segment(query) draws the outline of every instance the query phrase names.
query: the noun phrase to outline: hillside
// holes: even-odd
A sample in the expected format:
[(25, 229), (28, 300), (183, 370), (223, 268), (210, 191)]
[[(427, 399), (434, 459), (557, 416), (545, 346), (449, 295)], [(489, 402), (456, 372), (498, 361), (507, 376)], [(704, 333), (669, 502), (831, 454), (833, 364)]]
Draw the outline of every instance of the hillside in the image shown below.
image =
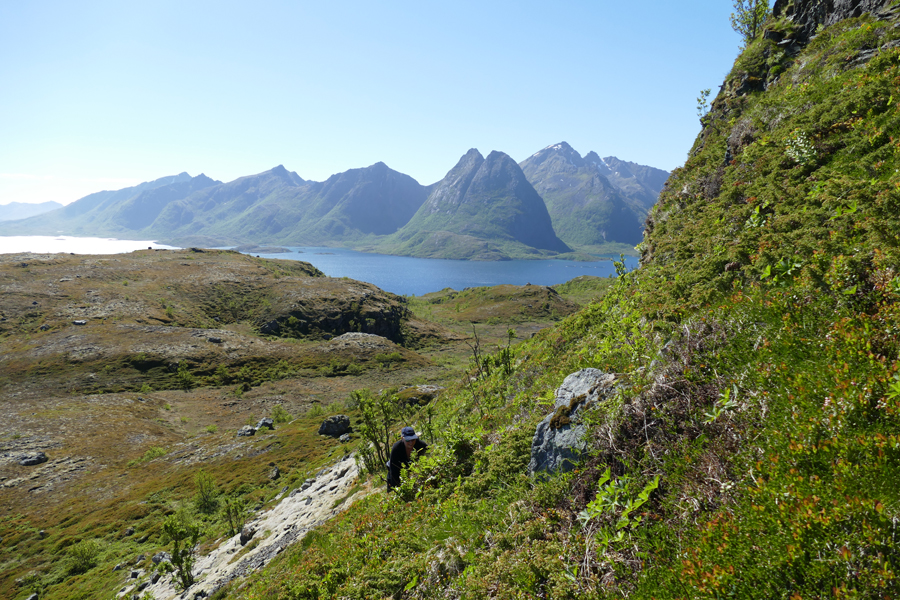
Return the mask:
[(119, 190), (96, 192), (67, 205), (36, 216), (13, 222), (0, 224), (0, 235), (55, 235), (60, 234), (94, 236), (102, 235), (119, 236), (135, 235), (155, 219), (167, 203), (184, 197), (192, 192), (220, 183), (202, 175), (193, 178), (185, 172)]
[[(197, 529), (202, 565), (234, 561), (246, 567), (235, 579), (198, 569), (185, 597), (244, 598), (895, 598), (900, 596), (900, 343), (900, 153), (900, 9), (883, 2), (823, 3), (799, 0), (776, 5), (775, 14), (735, 60), (684, 166), (672, 173), (649, 217), (640, 270), (628, 273), (620, 261), (615, 282), (575, 281), (561, 287), (448, 291), (406, 301), (412, 314), (387, 310), (411, 324), (423, 313), (456, 327), (491, 326), (491, 343), (473, 337), (456, 344), (470, 358), (461, 373), (445, 329), (422, 322), (416, 344), (385, 341), (358, 360), (319, 366), (320, 379), (272, 371), (243, 397), (240, 375), (225, 367), (231, 394), (210, 379), (186, 393), (172, 387), (190, 378), (169, 370), (167, 388), (142, 401), (136, 392), (57, 396), (49, 403), (41, 387), (42, 335), (53, 335), (73, 349), (65, 356), (78, 375), (78, 349), (93, 348), (62, 327), (42, 333), (29, 293), (69, 283), (41, 277), (27, 259), (10, 260), (5, 293), (22, 292), (7, 309), (19, 328), (6, 339), (32, 366), (4, 388), (11, 427), (6, 445), (44, 444), (51, 432), (65, 432), (54, 477), (7, 460), (20, 503), (2, 519), (4, 591), (18, 600), (39, 592), (50, 598), (87, 596), (99, 589), (174, 598), (182, 592), (150, 557), (176, 548), (162, 523)], [(335, 402), (319, 416), (352, 413), (354, 431), (348, 446), (315, 434), (310, 412), (250, 442), (236, 439), (233, 428), (286, 398), (304, 406), (314, 392)], [(102, 429), (82, 435), (67, 399), (118, 418), (128, 408), (143, 425), (131, 438), (107, 424), (129, 456), (102, 455), (83, 467), (69, 440), (100, 440)], [(395, 496), (384, 494), (384, 444), (395, 441), (402, 425), (413, 425), (431, 447), (407, 473)], [(361, 479), (331, 503), (333, 518), (312, 527), (303, 511), (286, 523), (280, 516), (339, 472), (350, 473), (351, 452)], [(100, 510), (38, 512), (25, 505), (86, 470), (95, 477), (84, 490), (105, 498)], [(254, 300), (247, 308), (284, 311), (293, 295), (313, 288), (318, 276), (278, 273), (292, 292), (273, 284), (270, 304)], [(594, 302), (518, 343), (517, 322), (570, 312), (563, 296), (580, 290)], [(283, 344), (315, 354), (322, 339), (264, 337), (253, 312), (242, 324), (254, 345)], [(252, 506), (253, 541), (243, 540), (223, 509), (236, 501)], [(459, 199), (478, 157), (469, 153), (443, 200)], [(202, 468), (220, 489), (221, 513), (204, 512)], [(273, 280), (281, 262), (247, 260), (247, 268)], [(441, 383), (440, 394), (386, 388), (398, 384)], [(91, 309), (95, 286), (88, 284), (69, 310)], [(271, 561), (239, 562), (262, 547), (272, 547)], [(203, 433), (202, 423), (215, 417), (230, 434)], [(399, 299), (370, 290), (384, 307), (404, 306)], [(98, 363), (85, 374), (103, 382), (106, 375)], [(188, 312), (195, 329), (208, 312)], [(279, 482), (273, 467), (287, 466), (287, 481)], [(94, 543), (93, 561), (77, 560)], [(108, 491), (127, 482), (121, 499)], [(93, 324), (101, 334), (116, 323)], [(106, 286), (96, 304), (112, 295)]]
[(429, 197), (409, 222), (376, 247), (386, 253), (424, 257), (490, 260), (546, 256), (571, 251), (555, 234), (544, 201), (529, 183), (519, 167), (509, 156), (500, 152), (491, 152), (486, 159), (475, 149), (470, 149), (441, 181), (434, 185)]
[(900, 326), (898, 189), (900, 120), (900, 16), (885, 3), (818, 3), (777, 3), (775, 15), (735, 61), (684, 167), (673, 173), (650, 217), (641, 270), (624, 275), (603, 299), (506, 353), (473, 360), (468, 377), (439, 399), (435, 415), (403, 420), (417, 426), (435, 419), (440, 433), (428, 458), (419, 461), (398, 493), (403, 503), (370, 495), (287, 551), (250, 581), (221, 592), (225, 597), (582, 598), (747, 598), (896, 597), (900, 592), (900, 555), (896, 551), (900, 505), (897, 478), (900, 468), (900, 352), (895, 333)]

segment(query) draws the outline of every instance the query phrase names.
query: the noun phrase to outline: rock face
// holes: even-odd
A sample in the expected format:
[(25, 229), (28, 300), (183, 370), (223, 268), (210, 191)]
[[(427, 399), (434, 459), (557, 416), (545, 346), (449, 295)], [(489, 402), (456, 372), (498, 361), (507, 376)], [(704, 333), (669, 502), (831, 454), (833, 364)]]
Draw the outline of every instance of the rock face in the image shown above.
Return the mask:
[(258, 431), (264, 428), (267, 428), (271, 430), (275, 430), (274, 424), (274, 420), (269, 417), (265, 417), (260, 420), (256, 425), (256, 430)]
[(244, 425), (237, 431), (237, 436), (241, 437), (245, 437), (254, 436), (257, 431), (255, 427), (248, 425)]
[[(613, 242), (636, 244), (642, 240), (643, 225), (647, 212), (655, 202), (659, 192), (644, 184), (628, 167), (631, 163), (626, 163), (613, 157), (602, 159), (593, 151), (584, 158), (565, 141), (543, 149), (522, 162), (520, 166), (528, 179), (545, 201), (556, 233), (568, 244), (586, 244), (591, 245)], [(648, 181), (666, 180), (668, 172), (633, 164), (634, 169), (648, 174)]]
[(544, 472), (552, 473), (569, 471), (574, 468), (581, 455), (588, 448), (586, 442), (583, 438), (586, 430), (579, 417), (587, 407), (594, 403), (611, 397), (616, 392), (615, 377), (597, 369), (588, 368), (569, 375), (558, 389), (556, 393), (553, 411), (538, 424), (532, 443), (529, 474)]
[(350, 420), (348, 416), (344, 415), (336, 415), (325, 418), (318, 431), (319, 435), (326, 435), (336, 437), (338, 437), (346, 433), (350, 430)]
[[(216, 590), (231, 581), (261, 568), (290, 545), (295, 543), (309, 531), (342, 511), (368, 492), (363, 490), (348, 496), (357, 480), (359, 470), (353, 455), (348, 454), (330, 467), (323, 469), (271, 509), (257, 515), (245, 525), (240, 534), (225, 540), (207, 554), (198, 557), (194, 572), (203, 574), (186, 593), (176, 585), (172, 577), (164, 577), (153, 583), (148, 589), (157, 600), (171, 600), (213, 595)], [(236, 561), (235, 556), (243, 546), (246, 550)], [(335, 502), (342, 498), (346, 498), (345, 502)]]
[(858, 17), (865, 13), (877, 13), (882, 11), (892, 4), (892, 0), (776, 0), (773, 7), (773, 14), (777, 17), (786, 17), (792, 20), (799, 28), (799, 36), (804, 42), (814, 34), (819, 24), (830, 26), (844, 19)]
[(437, 183), (428, 198), (411, 220), (385, 243), (395, 253), (427, 257), (490, 259), (503, 258), (510, 247), (518, 248), (523, 253), (566, 252), (570, 249), (555, 234), (544, 201), (528, 181), (521, 169), (507, 154), (492, 151), (486, 159), (475, 149), (471, 149), (441, 181)]

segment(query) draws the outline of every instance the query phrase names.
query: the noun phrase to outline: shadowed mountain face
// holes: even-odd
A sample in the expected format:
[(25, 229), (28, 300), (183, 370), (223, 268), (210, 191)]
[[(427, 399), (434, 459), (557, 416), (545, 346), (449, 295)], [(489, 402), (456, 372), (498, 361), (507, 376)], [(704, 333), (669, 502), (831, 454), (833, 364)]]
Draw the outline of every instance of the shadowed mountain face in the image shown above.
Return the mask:
[(442, 256), (456, 258), (508, 258), (513, 255), (567, 252), (569, 248), (555, 234), (543, 199), (531, 185), (518, 165), (506, 154), (494, 151), (484, 158), (475, 148), (463, 156), (457, 164), (434, 188), (431, 194), (409, 223), (383, 244), (382, 248), (395, 253), (419, 256)]
[[(539, 151), (520, 164), (525, 175), (545, 201), (555, 229), (560, 238), (569, 244), (598, 245), (606, 242), (639, 243), (642, 238), (643, 222), (649, 209), (653, 205), (668, 172), (623, 162), (613, 157), (605, 161), (592, 151), (584, 158), (564, 141)], [(633, 171), (640, 173), (639, 178)]]

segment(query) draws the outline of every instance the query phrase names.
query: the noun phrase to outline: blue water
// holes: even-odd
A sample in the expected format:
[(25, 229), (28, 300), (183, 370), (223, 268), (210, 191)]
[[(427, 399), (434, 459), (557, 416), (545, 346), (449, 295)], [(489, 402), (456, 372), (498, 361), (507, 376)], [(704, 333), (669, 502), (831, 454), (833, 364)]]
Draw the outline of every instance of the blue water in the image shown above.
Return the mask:
[[(612, 260), (592, 262), (578, 262), (558, 260), (524, 260), (483, 262), (416, 258), (365, 253), (343, 248), (311, 247), (290, 247), (291, 253), (257, 254), (265, 258), (302, 260), (312, 264), (327, 275), (333, 277), (346, 277), (371, 283), (387, 291), (401, 295), (420, 295), (449, 287), (458, 290), (470, 287), (504, 284), (523, 285), (527, 283), (543, 285), (557, 285), (582, 275), (603, 277), (616, 276)], [(638, 267), (638, 258), (626, 257), (626, 265), (630, 270)]]
[[(385, 290), (401, 295), (420, 295), (449, 287), (458, 290), (470, 287), (504, 284), (523, 285), (527, 283), (543, 285), (557, 285), (582, 275), (589, 275), (602, 277), (615, 276), (615, 270), (611, 260), (592, 262), (579, 262), (552, 260), (478, 262), (404, 257), (365, 253), (342, 248), (312, 247), (290, 247), (291, 253), (258, 254), (267, 258), (300, 260), (309, 262), (331, 277), (346, 277), (372, 283)], [(149, 241), (120, 240), (108, 238), (85, 238), (66, 236), (0, 236), (0, 254), (28, 252), (44, 253), (109, 254), (128, 252), (149, 247), (160, 248), (172, 248)], [(628, 269), (638, 268), (637, 258), (625, 258)]]

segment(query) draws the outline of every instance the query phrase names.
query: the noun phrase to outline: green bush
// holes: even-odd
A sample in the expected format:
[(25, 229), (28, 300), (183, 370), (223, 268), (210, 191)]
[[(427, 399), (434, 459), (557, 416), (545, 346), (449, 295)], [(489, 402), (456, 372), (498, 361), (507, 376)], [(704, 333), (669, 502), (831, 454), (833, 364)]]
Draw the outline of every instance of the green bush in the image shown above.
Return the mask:
[(74, 574), (80, 574), (85, 573), (97, 565), (97, 560), (101, 550), (100, 544), (95, 540), (82, 540), (68, 547), (67, 552), (69, 563), (69, 571)]
[(286, 423), (291, 421), (293, 417), (287, 412), (283, 406), (279, 404), (273, 407), (271, 414), (272, 418), (275, 423)]

